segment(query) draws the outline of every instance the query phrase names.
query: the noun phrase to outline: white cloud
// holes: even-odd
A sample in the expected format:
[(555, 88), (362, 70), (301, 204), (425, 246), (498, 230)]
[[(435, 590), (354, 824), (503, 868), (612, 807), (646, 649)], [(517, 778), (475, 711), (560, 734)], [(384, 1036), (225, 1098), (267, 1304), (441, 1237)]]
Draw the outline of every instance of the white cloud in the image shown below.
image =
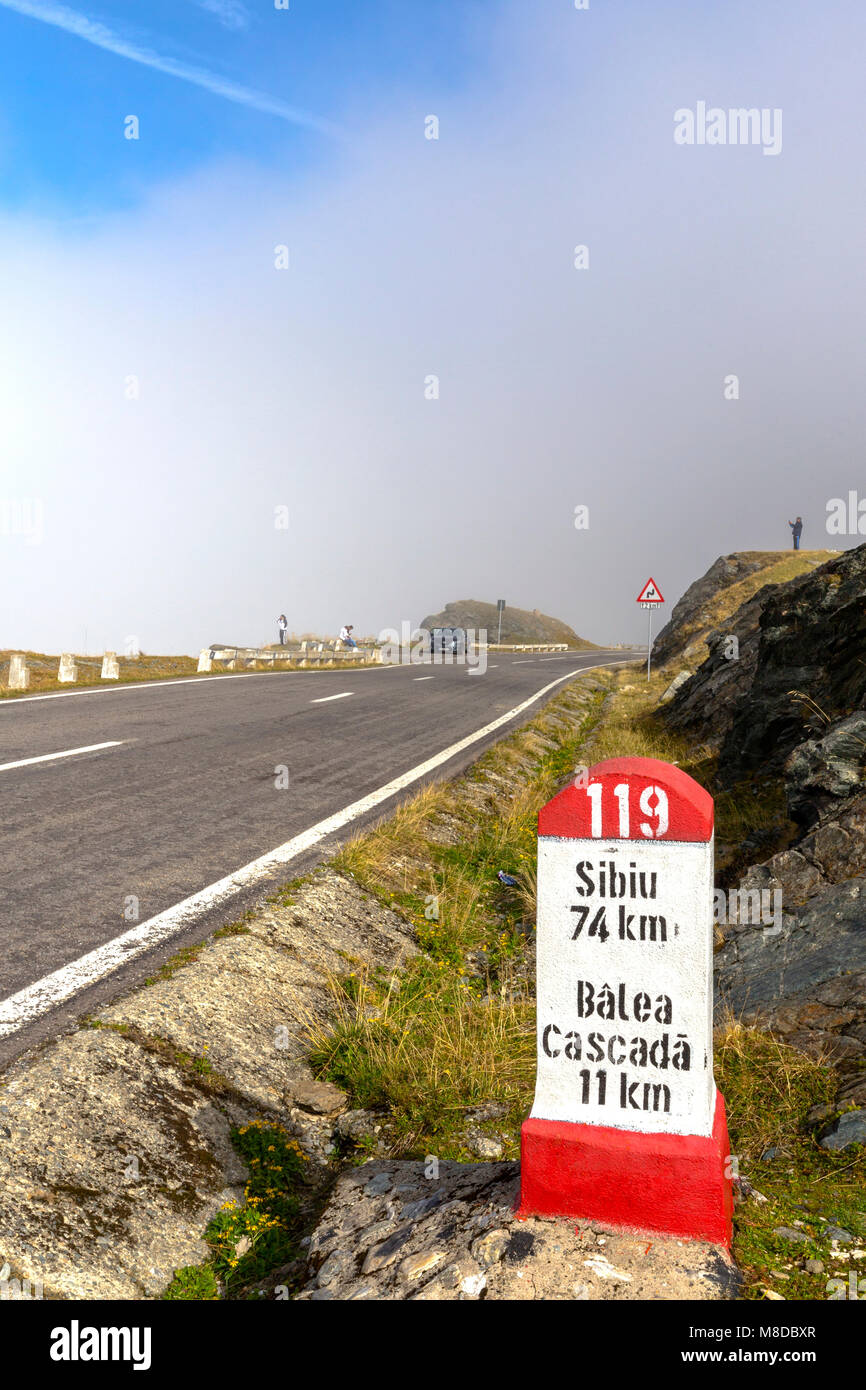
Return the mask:
[[(271, 641), (280, 611), (299, 629), (378, 631), (469, 596), (553, 612), (593, 639), (642, 640), (647, 624), (634, 599), (650, 573), (671, 604), (720, 552), (789, 546), (788, 517), (806, 517), (806, 545), (822, 546), (826, 499), (858, 486), (866, 428), (864, 300), (858, 273), (864, 197), (845, 150), (835, 157), (829, 141), (855, 97), (860, 46), (849, 44), (832, 95), (805, 42), (796, 95), (813, 122), (778, 160), (682, 159), (669, 131), (692, 67), (663, 45), (646, 60), (658, 20), (652, 8), (628, 31), (612, 19), (606, 74), (591, 69), (551, 15), (542, 29), (519, 3), (521, 29), (472, 93), (403, 101), (382, 85), (378, 120), (347, 92), (356, 137), (340, 159), (306, 174), (236, 159), (151, 189), (147, 200), (77, 232), (1, 214), (0, 412), (5, 494), (44, 502), (44, 544), (7, 537), (0, 546), (3, 645), (70, 650), (83, 640), (113, 648), (134, 632), (146, 651), (195, 650), (208, 641)], [(742, 53), (737, 44), (701, 80), (721, 92), (743, 90)], [(744, 383), (738, 403), (723, 400), (723, 376), (735, 371)], [(441, 114), (441, 140), (424, 140), (424, 114)], [(591, 246), (590, 270), (572, 268), (575, 243)], [(424, 400), (424, 376), (440, 376), (440, 400)], [(274, 246), (290, 246), (290, 270), (274, 269)], [(590, 530), (573, 528), (575, 505), (590, 507)], [(274, 507), (289, 506), (289, 531), (274, 529)], [(137, 401), (123, 395), (128, 375), (141, 381)], [(788, 106), (783, 81), (767, 100)], [(763, 53), (778, 48), (767, 20)]]
[(239, 0), (193, 0), (199, 8), (214, 15), (225, 28), (236, 31), (242, 30), (248, 27), (250, 18), (248, 10)]

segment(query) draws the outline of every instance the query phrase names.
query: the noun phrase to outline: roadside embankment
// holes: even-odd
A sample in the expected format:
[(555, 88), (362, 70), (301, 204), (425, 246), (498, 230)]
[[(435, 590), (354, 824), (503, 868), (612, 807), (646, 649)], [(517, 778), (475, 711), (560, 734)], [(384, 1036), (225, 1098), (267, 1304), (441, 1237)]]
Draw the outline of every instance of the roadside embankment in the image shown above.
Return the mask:
[[(46, 1297), (217, 1297), (441, 1299), (731, 1297), (737, 1276), (713, 1248), (659, 1240), (637, 1242), (585, 1223), (515, 1223), (510, 1211), (521, 1122), (530, 1108), (535, 1073), (534, 950), (536, 814), (578, 768), (616, 753), (666, 757), (712, 786), (712, 755), (666, 728), (657, 708), (664, 677), (645, 682), (636, 668), (581, 675), (454, 781), (428, 787), (380, 825), (354, 839), (322, 870), (277, 892), (232, 927), (172, 959), (151, 982), (7, 1070), (0, 1091), (0, 1255), (16, 1279), (41, 1282)], [(739, 1198), (735, 1247), (749, 1297), (825, 1297), (828, 1278), (860, 1254), (863, 1152), (822, 1147), (815, 1109), (833, 1116), (837, 1072), (776, 1035), (731, 1021), (716, 1038), (717, 1080), (727, 1099)], [(746, 838), (767, 811), (763, 801), (724, 790), (717, 800), (718, 831), (724, 845)]]
[[(458, 944), (434, 958), (403, 903), (395, 911), (396, 889), (364, 892), (344, 866), (325, 869), (271, 897), (241, 922), (177, 956), (151, 983), (84, 1022), (76, 1031), (17, 1060), (3, 1075), (0, 1096), (0, 1264), (8, 1264), (7, 1292), (17, 1279), (58, 1298), (157, 1297), (170, 1285), (172, 1296), (197, 1298), (239, 1293), (284, 1268), (286, 1288), (302, 1277), (300, 1240), (343, 1162), (342, 1154), (406, 1148), (407, 1134), (388, 1117), (351, 1113), (346, 1093), (314, 1073), (309, 1052), (357, 981), (395, 981), (419, 948), (437, 981), (452, 973), (459, 992), (466, 966), (450, 970)], [(466, 827), (495, 835), (485, 822), (540, 774), (545, 785), (567, 771), (587, 710), (597, 705), (606, 676), (576, 681), (456, 781)], [(494, 909), (476, 943), (489, 946), (496, 966), (518, 956), (525, 934), (512, 914)], [(446, 816), (447, 789), (434, 786), (399, 811), (382, 834), (408, 835), (438, 800)], [(482, 1096), (492, 1080), (489, 1063), (503, 1054), (498, 1048), (464, 1084)], [(531, 1025), (521, 1019), (528, 1057)]]

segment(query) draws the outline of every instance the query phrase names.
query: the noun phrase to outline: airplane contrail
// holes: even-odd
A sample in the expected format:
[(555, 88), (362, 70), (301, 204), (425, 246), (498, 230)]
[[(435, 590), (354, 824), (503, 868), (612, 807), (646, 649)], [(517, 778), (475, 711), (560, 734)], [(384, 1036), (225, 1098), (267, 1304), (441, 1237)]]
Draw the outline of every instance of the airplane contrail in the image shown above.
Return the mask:
[(137, 63), (200, 87), (222, 98), (277, 117), (291, 123), (334, 136), (340, 133), (337, 127), (308, 113), (297, 109), (279, 99), (232, 82), (204, 69), (187, 64), (140, 46), (120, 36), (101, 23), (64, 5), (36, 0), (0, 0), (1, 7), (60, 29), (95, 46)]

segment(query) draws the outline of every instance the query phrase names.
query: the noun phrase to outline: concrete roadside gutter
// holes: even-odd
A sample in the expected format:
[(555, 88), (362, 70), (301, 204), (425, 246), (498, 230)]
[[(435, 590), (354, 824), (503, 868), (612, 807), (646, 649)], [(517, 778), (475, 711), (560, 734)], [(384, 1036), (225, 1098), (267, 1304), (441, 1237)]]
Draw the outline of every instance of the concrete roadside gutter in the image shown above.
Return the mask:
[(336, 1088), (317, 1085), (304, 1060), (303, 1024), (329, 1011), (328, 973), (344, 972), (347, 956), (389, 969), (397, 968), (416, 950), (405, 921), (362, 894), (353, 881), (325, 871), (300, 888), (294, 907), (263, 910), (242, 934), (211, 939), (184, 968), (103, 1011), (87, 1026), (17, 1060), (5, 1074), (0, 1097), (0, 1264), (9, 1264), (7, 1283), (17, 1280), (49, 1299), (133, 1299), (159, 1297), (178, 1267), (203, 1262), (209, 1253), (202, 1236), (208, 1222), (230, 1197), (241, 1201), (248, 1172), (230, 1142), (230, 1127), (263, 1118), (285, 1125), (314, 1163), (326, 1169), (334, 1116), (346, 1103)]

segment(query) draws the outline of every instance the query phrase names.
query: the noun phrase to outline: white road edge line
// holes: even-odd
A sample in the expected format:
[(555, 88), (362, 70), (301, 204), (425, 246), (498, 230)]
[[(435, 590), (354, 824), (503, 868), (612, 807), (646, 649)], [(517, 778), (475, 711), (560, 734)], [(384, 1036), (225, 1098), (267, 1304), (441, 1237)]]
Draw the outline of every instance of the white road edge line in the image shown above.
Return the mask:
[(605, 665), (626, 664), (631, 658), (622, 658), (564, 674), (503, 715), (396, 778), (257, 859), (27, 987), (0, 1003), (0, 1036), (8, 1036), (133, 959), (189, 927), (199, 916), (228, 900), (242, 890), (266, 879), (273, 870), (284, 866), (470, 746), (505, 725), (562, 682)]
[(326, 697), (319, 697), (309, 702), (311, 703), (323, 703), (349, 697), (355, 692), (342, 692), (337, 694)]
[(110, 741), (101, 743), (53, 753), (46, 754), (2, 764), (0, 764), (0, 772), (12, 769), (79, 755), (121, 745), (123, 741)]

